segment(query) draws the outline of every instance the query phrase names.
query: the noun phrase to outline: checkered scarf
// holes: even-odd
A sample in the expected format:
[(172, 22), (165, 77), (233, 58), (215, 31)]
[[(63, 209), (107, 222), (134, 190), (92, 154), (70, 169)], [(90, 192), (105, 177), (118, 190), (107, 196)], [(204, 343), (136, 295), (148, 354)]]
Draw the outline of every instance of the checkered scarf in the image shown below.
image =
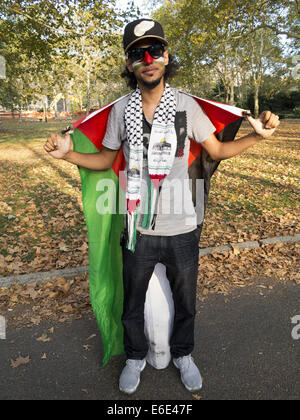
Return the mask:
[[(148, 197), (146, 221), (142, 224), (144, 228), (153, 227), (160, 189), (160, 184), (170, 172), (173, 164), (177, 147), (177, 137), (175, 127), (176, 106), (177, 106), (175, 95), (168, 84), (166, 84), (164, 93), (156, 110), (152, 127), (148, 151), (148, 166), (149, 176), (151, 181), (148, 187)], [(127, 211), (128, 242), (127, 247), (134, 252), (136, 237), (136, 230), (138, 211), (141, 199), (141, 189), (143, 170), (143, 114), (141, 93), (138, 87), (130, 97), (125, 110), (125, 123), (127, 135), (127, 140), (129, 144), (129, 160), (127, 174), (127, 188), (126, 195), (128, 213)]]

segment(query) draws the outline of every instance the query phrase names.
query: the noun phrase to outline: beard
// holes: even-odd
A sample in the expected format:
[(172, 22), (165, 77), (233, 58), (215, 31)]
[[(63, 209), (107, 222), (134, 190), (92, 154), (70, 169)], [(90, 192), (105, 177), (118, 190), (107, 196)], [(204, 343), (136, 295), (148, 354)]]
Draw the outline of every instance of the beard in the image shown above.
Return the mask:
[(154, 89), (155, 88), (160, 84), (162, 79), (164, 79), (166, 71), (166, 69), (164, 69), (163, 73), (158, 79), (148, 82), (141, 78), (137, 78), (137, 81), (144, 87), (150, 90)]
[(161, 77), (156, 80), (152, 81), (153, 82), (148, 82), (144, 80), (140, 79), (137, 80), (145, 87), (151, 90), (155, 88), (160, 84), (162, 79), (163, 79), (164, 75), (161, 76)]

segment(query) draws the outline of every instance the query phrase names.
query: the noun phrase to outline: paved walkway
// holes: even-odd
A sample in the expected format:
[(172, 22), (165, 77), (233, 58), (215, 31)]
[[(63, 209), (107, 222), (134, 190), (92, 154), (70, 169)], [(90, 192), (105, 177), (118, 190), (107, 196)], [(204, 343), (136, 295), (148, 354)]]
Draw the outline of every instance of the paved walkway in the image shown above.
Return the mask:
[[(239, 289), (229, 296), (211, 295), (203, 302), (198, 304), (198, 313), (196, 327), (196, 349), (193, 356), (201, 369), (204, 379), (204, 387), (196, 399), (207, 400), (234, 399), (267, 400), (296, 400), (300, 398), (299, 368), (300, 364), (300, 340), (293, 340), (291, 318), (300, 314), (300, 287), (291, 283), (287, 285), (274, 285), (273, 289), (254, 287)], [(32, 399), (36, 400), (56, 399), (138, 401), (143, 400), (195, 400), (193, 396), (182, 386), (177, 369), (171, 364), (166, 370), (157, 371), (148, 365), (143, 373), (140, 387), (134, 396), (128, 397), (118, 391), (118, 378), (124, 363), (124, 356), (115, 357), (105, 368), (101, 368), (102, 347), (98, 329), (94, 317), (86, 317), (68, 324), (53, 325), (45, 323), (31, 329), (23, 329), (18, 331), (8, 328), (6, 340), (0, 340), (0, 400)], [(10, 359), (16, 360), (19, 355), (30, 356), (31, 362), (15, 369), (10, 366)], [(51, 327), (55, 328), (50, 342), (39, 342), (35, 340)], [(95, 333), (94, 339), (86, 340)], [(47, 358), (41, 359), (45, 353)], [(259, 279), (257, 285), (262, 284)]]

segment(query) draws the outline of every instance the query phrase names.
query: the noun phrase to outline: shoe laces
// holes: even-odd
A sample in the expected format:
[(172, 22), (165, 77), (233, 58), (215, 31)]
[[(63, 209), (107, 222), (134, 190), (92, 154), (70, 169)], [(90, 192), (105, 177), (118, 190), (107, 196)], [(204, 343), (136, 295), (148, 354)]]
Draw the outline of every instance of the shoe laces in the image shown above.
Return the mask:
[(126, 363), (129, 367), (138, 371), (139, 373), (140, 371), (140, 370), (143, 364), (143, 360), (128, 359), (126, 362)]
[(190, 355), (186, 356), (184, 356), (177, 359), (177, 363), (180, 367), (181, 370), (185, 370), (189, 369), (190, 365), (194, 360), (192, 356)]

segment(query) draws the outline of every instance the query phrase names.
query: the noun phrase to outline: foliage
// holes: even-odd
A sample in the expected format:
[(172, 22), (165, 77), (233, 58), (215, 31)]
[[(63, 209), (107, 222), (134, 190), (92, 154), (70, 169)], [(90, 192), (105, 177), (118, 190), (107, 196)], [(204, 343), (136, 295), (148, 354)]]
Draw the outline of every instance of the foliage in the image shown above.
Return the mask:
[[(286, 80), (290, 77), (291, 67), (291, 56), (296, 54), (297, 36), (299, 32), (297, 2), (279, 2), (264, 0), (246, 2), (238, 0), (165, 0), (162, 6), (152, 15), (164, 25), (167, 37), (170, 42), (172, 54), (176, 53), (182, 66), (181, 75), (175, 80), (177, 85), (196, 94), (207, 95), (221, 101), (246, 107), (250, 99), (255, 114), (259, 113), (259, 104), (260, 92), (264, 85), (264, 79), (268, 77), (268, 84), (272, 80), (274, 89), (279, 84), (284, 85)], [(286, 46), (279, 35), (284, 33), (291, 37), (292, 41)]]
[[(154, 10), (153, 16), (163, 24), (170, 46), (170, 51), (181, 61), (181, 72), (173, 83), (177, 86), (194, 94), (245, 107), (250, 107), (256, 114), (270, 99), (270, 106), (276, 103), (274, 96), (278, 92), (286, 98), (292, 97), (291, 92), (300, 86), (291, 74), (294, 66), (292, 59), (299, 50), (299, 1), (250, 0), (246, 2), (242, 0), (154, 0), (144, 4), (148, 11)], [(131, 3), (126, 11), (119, 10), (117, 0), (79, 0), (75, 2), (68, 0), (3, 0), (0, 5), (0, 54), (7, 60), (7, 79), (0, 82), (0, 104), (7, 109), (25, 109), (29, 103), (39, 101), (46, 96), (49, 104), (59, 92), (77, 98), (73, 109), (79, 106), (89, 112), (89, 107), (100, 106), (127, 92), (126, 87), (120, 76), (124, 66), (121, 36), (123, 25), (139, 15)], [(286, 111), (291, 111), (289, 100), (284, 100)], [(293, 109), (299, 105), (293, 102)]]
[[(28, 104), (29, 98), (40, 99), (46, 95), (50, 99), (60, 92), (66, 92), (79, 97), (82, 104), (89, 108), (91, 101), (91, 93), (96, 90), (99, 81), (103, 83), (116, 80), (116, 69), (120, 66), (121, 52), (120, 31), (126, 19), (131, 19), (136, 13), (132, 4), (125, 13), (117, 10), (117, 0), (82, 0), (75, 2), (64, 0), (55, 1), (41, 0), (11, 1), (7, 0), (0, 3), (0, 54), (5, 57), (7, 64), (7, 79), (0, 82), (0, 88), (5, 97), (12, 97), (14, 107), (23, 108)], [(18, 90), (18, 96), (11, 96), (11, 91)], [(7, 101), (2, 101), (1, 105), (6, 107)], [(103, 94), (95, 100), (103, 99)]]

